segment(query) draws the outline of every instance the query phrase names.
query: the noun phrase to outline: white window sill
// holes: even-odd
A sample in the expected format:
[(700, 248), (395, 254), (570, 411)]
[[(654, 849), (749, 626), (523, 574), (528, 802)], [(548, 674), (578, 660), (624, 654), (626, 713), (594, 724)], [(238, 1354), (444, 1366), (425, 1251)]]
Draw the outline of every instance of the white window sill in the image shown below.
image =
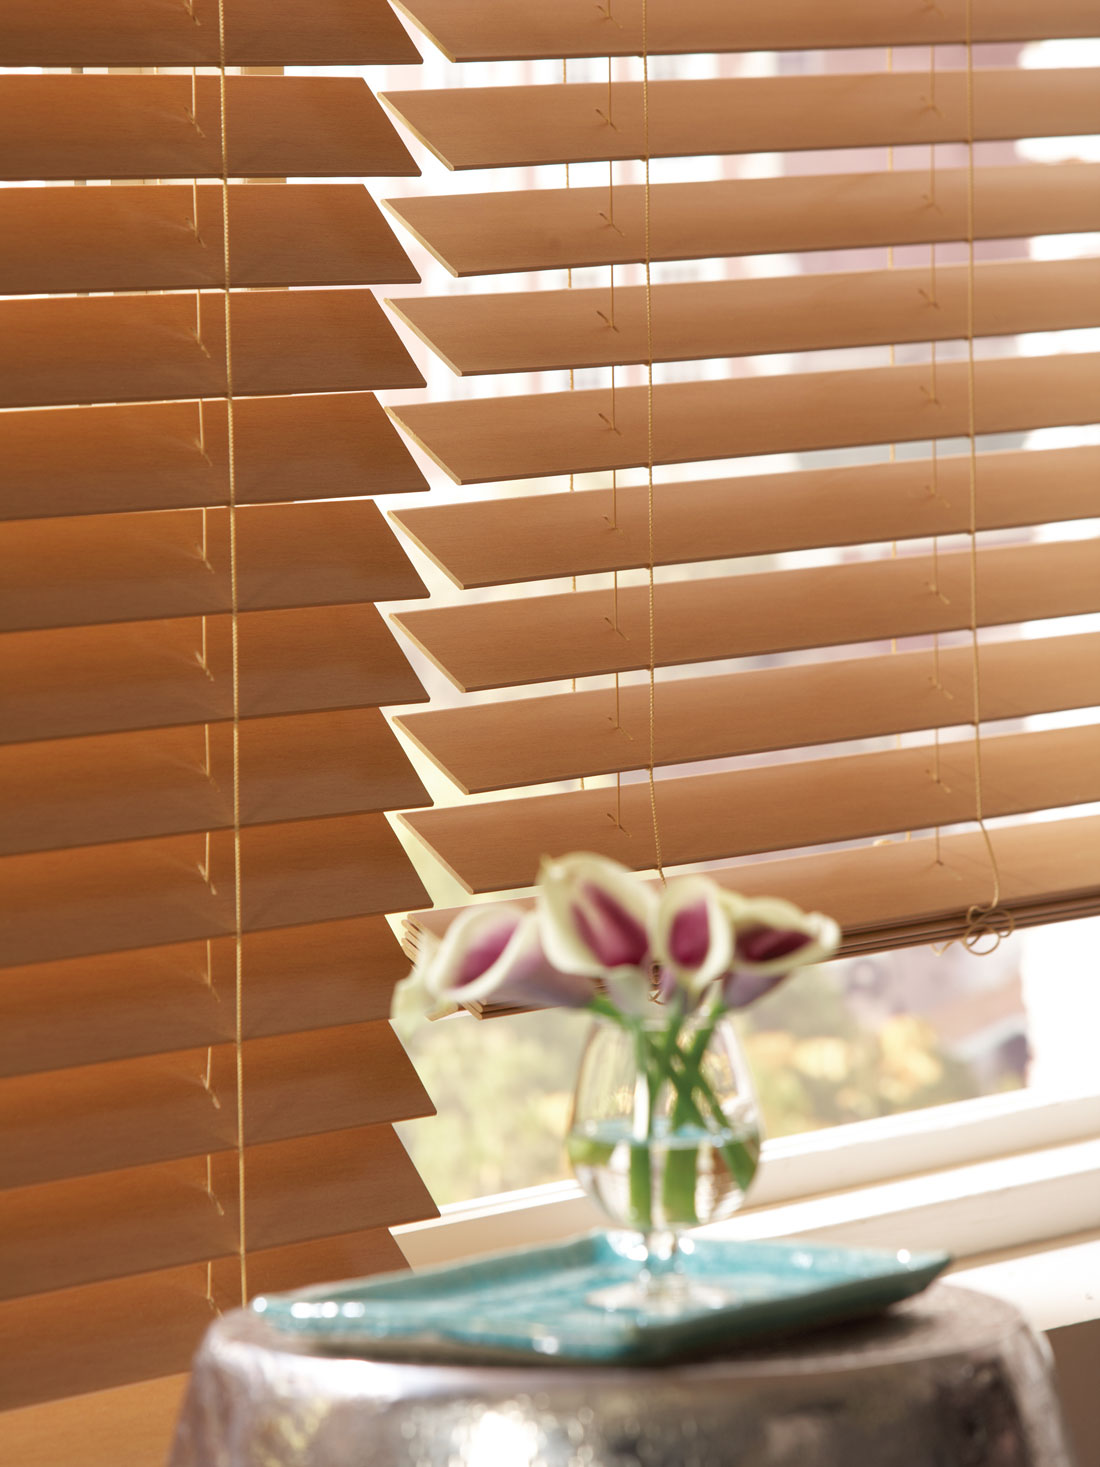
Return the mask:
[[(707, 1234), (740, 1238), (801, 1238), (891, 1248), (943, 1248), (956, 1258), (955, 1279), (1015, 1301), (1039, 1329), (1050, 1329), (1100, 1317), (1100, 1140), (1090, 1139), (934, 1170), (802, 1199), (759, 1203)], [(392, 1230), (412, 1267), (420, 1268), (526, 1244), (550, 1243), (606, 1223), (574, 1183), (561, 1183), (445, 1209), (441, 1218)], [(841, 1168), (841, 1147), (817, 1148), (810, 1174), (819, 1175), (830, 1153)], [(776, 1156), (768, 1193), (783, 1192), (782, 1155)]]
[(1036, 1328), (1045, 1332), (1100, 1319), (1100, 1230), (1075, 1241), (1061, 1240), (1045, 1247), (1032, 1247), (988, 1261), (970, 1260), (952, 1270), (953, 1281), (1003, 1298), (1016, 1305)]
[[(901, 1206), (895, 1213), (875, 1205), (861, 1211), (859, 1194), (845, 1194), (849, 1222), (838, 1221), (828, 1199), (748, 1215), (722, 1230), (734, 1237), (807, 1237), (887, 1247), (937, 1247), (967, 1213), (986, 1218), (1023, 1200), (1031, 1212), (1043, 1208), (1044, 1178), (1018, 1179), (1010, 1197), (984, 1190), (980, 1185), (982, 1168), (973, 1168), (974, 1190), (963, 1191), (956, 1176), (953, 1197), (937, 1196), (936, 1178), (928, 1178), (928, 1197), (920, 1211)], [(955, 1245), (956, 1264), (949, 1270), (954, 1282), (1008, 1299), (1043, 1332), (1100, 1318), (1100, 1228), (1071, 1235), (1046, 1235), (1009, 1248), (962, 1251)], [(600, 1225), (603, 1220), (571, 1184), (562, 1184), (552, 1199), (481, 1209), (392, 1230), (412, 1267), (428, 1267), (530, 1243), (550, 1243)], [(1074, 1177), (1079, 1200), (1095, 1222), (1100, 1213), (1100, 1175), (1093, 1171)], [(889, 1188), (874, 1188), (874, 1201), (881, 1205)]]

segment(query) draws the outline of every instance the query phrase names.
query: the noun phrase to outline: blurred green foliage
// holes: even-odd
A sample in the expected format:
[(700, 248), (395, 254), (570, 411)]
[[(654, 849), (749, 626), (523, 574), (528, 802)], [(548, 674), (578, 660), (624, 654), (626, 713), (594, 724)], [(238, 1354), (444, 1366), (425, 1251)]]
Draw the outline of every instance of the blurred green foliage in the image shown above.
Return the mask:
[(397, 1129), (437, 1203), (444, 1204), (554, 1180), (570, 1175), (562, 1145), (580, 1053), (591, 1018), (575, 1011), (551, 1010), (479, 1021), (464, 1013), (420, 1026), (401, 1036), (437, 1108), (436, 1116), (403, 1124)]
[(780, 1136), (970, 1098), (982, 1092), (969, 1066), (944, 1051), (931, 1024), (917, 1016), (900, 1013), (886, 1018), (876, 1027), (863, 1027), (837, 985), (824, 968), (804, 971), (744, 1014), (739, 1025), (765, 1117), (767, 1135)]

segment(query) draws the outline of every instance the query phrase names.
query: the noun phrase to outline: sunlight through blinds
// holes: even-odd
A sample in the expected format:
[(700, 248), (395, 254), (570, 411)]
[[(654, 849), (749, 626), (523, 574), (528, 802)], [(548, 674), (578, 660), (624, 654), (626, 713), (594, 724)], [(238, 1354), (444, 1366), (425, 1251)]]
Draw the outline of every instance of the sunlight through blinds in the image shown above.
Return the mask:
[[(382, 102), (456, 177), (453, 191), (390, 201), (392, 215), (465, 286), (448, 294), (395, 300), (394, 315), (463, 380), (452, 394), (391, 409), (410, 441), (459, 485), (495, 487), (394, 516), (404, 532), (466, 594), (398, 616), (403, 632), (460, 690), (452, 705), (404, 715), (400, 725), (463, 794), (447, 806), (407, 815), (407, 825), (471, 894), (513, 890), (532, 880), (542, 854), (597, 850), (641, 871), (703, 867), (739, 890), (782, 893), (843, 922), (848, 953), (959, 938), (979, 948), (1013, 927), (1100, 911), (1100, 541), (1100, 277), (1094, 251), (1100, 224), (1100, 85), (1089, 42), (1052, 61), (1042, 42), (1096, 34), (1096, 7), (1076, 1), (956, 0), (941, 5), (787, 0), (756, 10), (711, 0), (403, 0), (402, 9), (453, 62), (524, 61), (533, 83), (387, 92)], [(450, 919), (446, 911), (414, 914), (407, 946)], [(462, 184), (460, 171), (496, 169), (505, 185)]]

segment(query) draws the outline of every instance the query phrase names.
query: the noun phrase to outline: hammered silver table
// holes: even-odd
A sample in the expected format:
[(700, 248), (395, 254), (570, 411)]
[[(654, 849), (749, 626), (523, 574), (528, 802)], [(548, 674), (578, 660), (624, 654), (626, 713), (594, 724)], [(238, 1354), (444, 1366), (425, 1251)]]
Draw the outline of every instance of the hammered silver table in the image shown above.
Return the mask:
[(244, 1310), (226, 1315), (211, 1328), (196, 1357), (169, 1467), (1072, 1467), (1045, 1344), (1011, 1306), (984, 1295), (941, 1284), (876, 1320), (830, 1329), (697, 1362), (642, 1368), (405, 1363), (315, 1353), (300, 1336), (286, 1335)]

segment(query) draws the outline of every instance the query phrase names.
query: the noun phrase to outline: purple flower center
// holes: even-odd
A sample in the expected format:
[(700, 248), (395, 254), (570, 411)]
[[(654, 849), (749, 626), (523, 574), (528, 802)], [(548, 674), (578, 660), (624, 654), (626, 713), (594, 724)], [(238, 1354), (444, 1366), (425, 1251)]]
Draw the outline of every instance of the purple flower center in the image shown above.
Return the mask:
[(579, 904), (573, 905), (572, 914), (581, 936), (601, 963), (608, 968), (623, 966), (643, 966), (647, 960), (649, 944), (646, 929), (631, 913), (596, 883), (586, 883), (582, 891), (598, 915), (596, 920)]
[(676, 963), (683, 968), (698, 968), (703, 964), (710, 947), (710, 928), (708, 908), (704, 900), (683, 909), (675, 914), (669, 931), (669, 951)]
[(736, 939), (736, 957), (744, 961), (755, 963), (771, 962), (800, 950), (812, 940), (808, 934), (795, 930), (776, 929), (759, 925), (746, 931), (738, 931)]
[(467, 985), (483, 975), (499, 958), (513, 935), (515, 927), (497, 927), (473, 942), (464, 955), (458, 973), (455, 986), (460, 987)]

